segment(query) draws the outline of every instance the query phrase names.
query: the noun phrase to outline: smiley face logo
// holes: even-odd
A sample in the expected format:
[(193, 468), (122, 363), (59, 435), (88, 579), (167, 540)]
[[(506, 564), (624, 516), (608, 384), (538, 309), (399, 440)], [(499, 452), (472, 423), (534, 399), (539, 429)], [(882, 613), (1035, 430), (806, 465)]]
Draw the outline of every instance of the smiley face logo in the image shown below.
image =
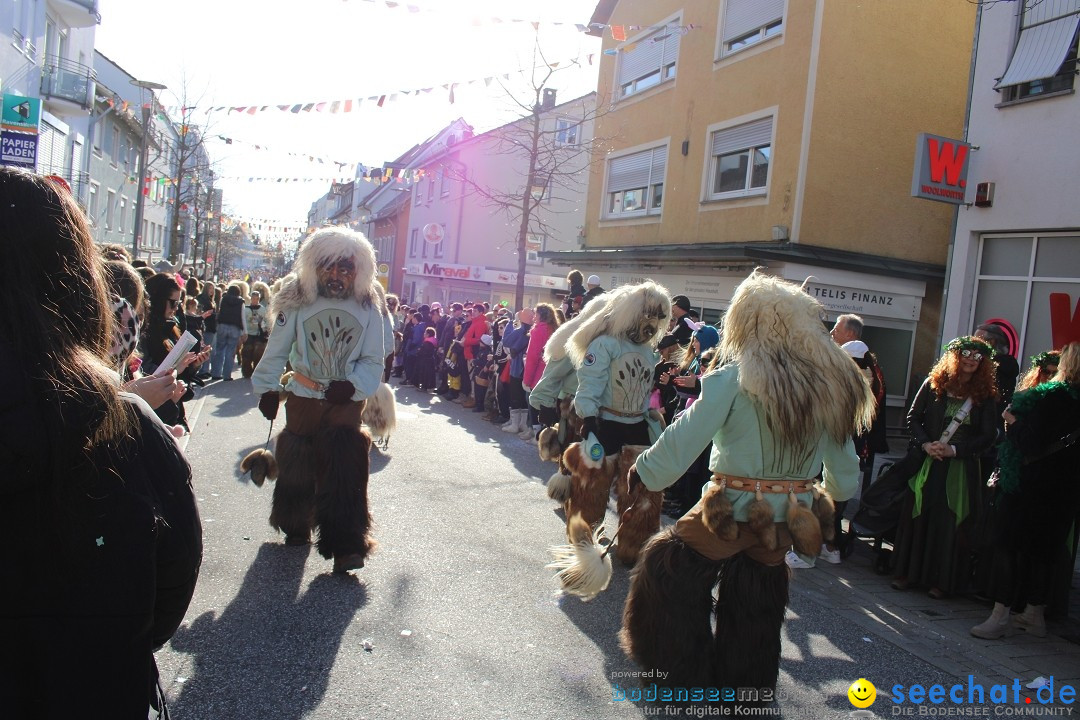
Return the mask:
[(876, 689), (874, 685), (864, 678), (860, 678), (849, 687), (848, 694), (849, 700), (854, 707), (862, 709), (868, 707), (873, 704), (876, 698)]

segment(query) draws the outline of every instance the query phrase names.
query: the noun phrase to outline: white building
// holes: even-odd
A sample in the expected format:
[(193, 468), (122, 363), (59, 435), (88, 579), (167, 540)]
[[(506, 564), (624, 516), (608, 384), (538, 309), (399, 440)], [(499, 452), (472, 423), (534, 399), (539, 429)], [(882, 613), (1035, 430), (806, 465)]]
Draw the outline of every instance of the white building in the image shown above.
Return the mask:
[(0, 84), (4, 93), (42, 99), (42, 109), (37, 151), (37, 172), (62, 176), (70, 183), (77, 198), (85, 204), (88, 191), (86, 180), (86, 151), (90, 114), (94, 108), (95, 74), (93, 66), (94, 36), (100, 17), (97, 0), (8, 0), (0, 3), (0, 25), (6, 38), (0, 45)]
[[(966, 199), (970, 206), (960, 208), (948, 281), (943, 328), (944, 340), (972, 332), (977, 325), (996, 318), (1014, 326), (1019, 338), (1018, 361), (1025, 370), (1030, 356), (1080, 338), (1080, 204), (1076, 185), (1080, 163), (1080, 97), (1076, 93), (1078, 26), (1080, 22), (1080, 0), (1025, 0), (1006, 3), (983, 3), (979, 6), (977, 59), (973, 74), (968, 141), (978, 148), (971, 155)], [(976, 196), (977, 185), (992, 182), (992, 201)]]

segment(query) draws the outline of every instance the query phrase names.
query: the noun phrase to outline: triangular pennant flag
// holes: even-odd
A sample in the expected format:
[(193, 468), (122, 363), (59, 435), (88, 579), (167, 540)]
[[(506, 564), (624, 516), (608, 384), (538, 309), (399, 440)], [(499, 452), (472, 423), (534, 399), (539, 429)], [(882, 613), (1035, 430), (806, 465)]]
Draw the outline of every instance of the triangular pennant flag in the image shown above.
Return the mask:
[(291, 113), (298, 114), (303, 106), (300, 104), (295, 104), (290, 110)]
[(610, 29), (613, 40), (618, 42), (622, 42), (626, 40), (626, 30), (624, 26), (620, 25), (610, 25)]
[(277, 105), (277, 108), (282, 111), (287, 111), (291, 108), (290, 107), (289, 105)]
[(386, 95), (383, 95), (378, 98), (377, 105), (379, 108), (383, 107), (386, 100)]
[(258, 110), (257, 106), (252, 106), (247, 109), (247, 114), (252, 115), (254, 115)]
[(330, 108), (330, 111), (333, 115), (339, 111), (341, 102), (339, 101), (332, 101)]
[(302, 108), (304, 112), (310, 112), (314, 106), (314, 103), (308, 103)]

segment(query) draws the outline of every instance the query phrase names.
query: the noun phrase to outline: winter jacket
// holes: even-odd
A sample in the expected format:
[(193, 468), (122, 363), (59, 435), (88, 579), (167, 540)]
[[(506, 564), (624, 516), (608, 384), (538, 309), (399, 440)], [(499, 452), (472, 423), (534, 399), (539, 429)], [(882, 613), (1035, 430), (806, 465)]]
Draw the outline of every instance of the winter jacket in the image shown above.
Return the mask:
[(528, 346), (531, 324), (523, 324), (506, 332), (502, 344), (510, 356), (510, 368), (509, 373), (510, 377), (521, 379), (524, 375), (525, 364), (524, 360), (525, 352)]
[(217, 319), (218, 323), (226, 325), (231, 325), (243, 329), (243, 319), (244, 299), (239, 295), (234, 295), (226, 293), (222, 298)]
[(465, 356), (467, 360), (473, 360), (476, 347), (480, 344), (482, 336), (488, 333), (487, 321), (485, 315), (477, 315), (470, 323), (466, 332), (463, 344), (465, 349)]
[(550, 325), (538, 321), (533, 327), (529, 335), (529, 340), (526, 351), (522, 381), (524, 387), (531, 388), (538, 383), (543, 373), (545, 365), (544, 356), (544, 349), (553, 331)]
[(137, 418), (139, 434), (93, 452), (92, 465), (71, 468), (61, 481), (69, 492), (63, 504), (56, 502), (65, 492), (54, 488), (49, 459), (57, 440), (47, 431), (29, 377), (0, 345), (0, 459), (6, 471), (0, 482), (0, 504), (5, 514), (5, 537), (0, 556), (7, 580), (0, 601), (0, 688), (5, 717), (67, 718), (75, 705), (91, 709), (94, 715), (112, 718), (146, 718), (157, 679), (153, 651), (168, 641), (182, 621), (192, 597), (202, 557), (202, 535), (189, 466), (175, 442), (144, 401), (133, 395), (121, 395)]

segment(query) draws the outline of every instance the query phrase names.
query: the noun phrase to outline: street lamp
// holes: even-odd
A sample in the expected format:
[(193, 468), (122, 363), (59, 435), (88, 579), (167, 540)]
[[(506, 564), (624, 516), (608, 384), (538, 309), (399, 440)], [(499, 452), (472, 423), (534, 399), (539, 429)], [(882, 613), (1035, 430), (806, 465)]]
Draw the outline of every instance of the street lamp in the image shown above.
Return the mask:
[[(141, 141), (138, 169), (137, 193), (132, 243), (133, 257), (137, 258), (139, 254), (140, 236), (144, 210), (150, 129), (150, 119), (152, 114), (154, 102), (154, 91), (168, 89), (165, 85), (149, 81), (132, 80), (131, 84), (141, 89), (150, 91), (150, 102), (142, 104), (143, 135)], [(142, 100), (142, 92), (139, 99)]]

